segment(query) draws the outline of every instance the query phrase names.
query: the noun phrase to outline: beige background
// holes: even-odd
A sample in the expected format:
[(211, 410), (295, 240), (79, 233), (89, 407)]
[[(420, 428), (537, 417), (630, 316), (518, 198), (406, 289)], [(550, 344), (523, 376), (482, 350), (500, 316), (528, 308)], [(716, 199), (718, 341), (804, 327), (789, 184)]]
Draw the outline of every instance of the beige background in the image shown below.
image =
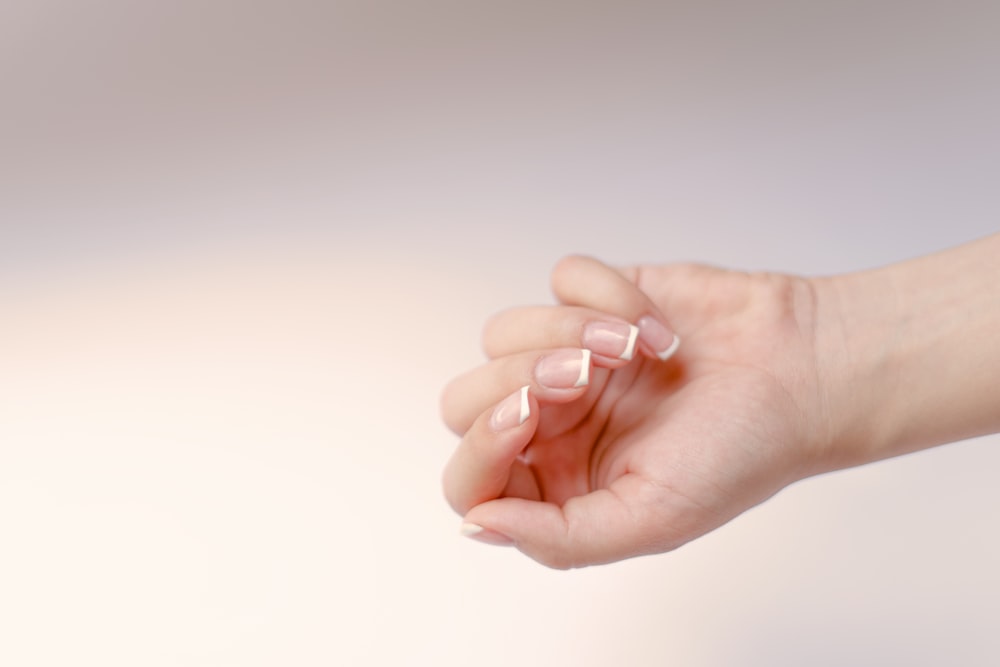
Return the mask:
[(998, 664), (1000, 649), (998, 438), (988, 438), (802, 482), (725, 527), (675, 553), (577, 572), (549, 572), (515, 553), (463, 541), (438, 489), (438, 473), (455, 440), (437, 420), (437, 393), (449, 377), (479, 361), (478, 328), (488, 313), (515, 303), (548, 301), (547, 270), (562, 253), (588, 252), (613, 262), (697, 260), (743, 268), (825, 273), (878, 265), (982, 236), (999, 228), (1000, 5), (982, 2), (388, 2), (87, 2), (16, 0), (0, 4), (0, 665), (689, 665)]

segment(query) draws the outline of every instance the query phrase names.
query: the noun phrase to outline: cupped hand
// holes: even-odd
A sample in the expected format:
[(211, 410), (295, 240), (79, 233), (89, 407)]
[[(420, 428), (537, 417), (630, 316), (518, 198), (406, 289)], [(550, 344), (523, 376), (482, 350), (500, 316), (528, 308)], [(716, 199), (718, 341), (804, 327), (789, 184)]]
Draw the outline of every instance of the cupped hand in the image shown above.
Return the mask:
[(560, 570), (671, 550), (715, 528), (813, 471), (827, 441), (824, 397), (815, 348), (815, 303), (809, 282), (789, 276), (740, 273), (693, 265), (641, 266), (618, 271), (588, 257), (568, 257), (557, 265), (551, 281), (560, 305), (511, 309), (494, 317), (486, 326), (483, 342), (490, 362), (452, 381), (443, 393), (442, 410), (447, 425), (463, 436), (443, 475), (447, 501), (464, 517), (463, 533), (486, 542), (512, 545), (542, 563)]

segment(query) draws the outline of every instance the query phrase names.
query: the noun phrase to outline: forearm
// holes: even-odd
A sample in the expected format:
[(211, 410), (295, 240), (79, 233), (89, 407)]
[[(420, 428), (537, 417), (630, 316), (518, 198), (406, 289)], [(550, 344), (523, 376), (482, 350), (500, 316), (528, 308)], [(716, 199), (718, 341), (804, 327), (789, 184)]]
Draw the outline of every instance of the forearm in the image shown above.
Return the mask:
[(951, 250), (876, 270), (813, 281), (817, 300), (817, 348), (824, 386), (829, 433), (826, 467), (830, 469), (854, 465), (1000, 430), (1000, 268), (1000, 234)]

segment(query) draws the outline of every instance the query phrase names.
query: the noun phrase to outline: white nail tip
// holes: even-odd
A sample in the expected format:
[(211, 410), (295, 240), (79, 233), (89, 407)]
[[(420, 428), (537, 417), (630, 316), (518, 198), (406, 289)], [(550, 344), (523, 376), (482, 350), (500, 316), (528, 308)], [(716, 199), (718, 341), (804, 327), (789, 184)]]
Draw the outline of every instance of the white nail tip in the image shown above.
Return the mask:
[(483, 532), (484, 528), (476, 524), (470, 523), (463, 523), (460, 528), (459, 534), (464, 537), (471, 537)]
[(585, 386), (589, 383), (589, 378), (591, 355), (591, 351), (588, 349), (582, 349), (582, 360), (579, 378), (573, 387), (577, 388)]
[(626, 349), (619, 357), (619, 359), (627, 361), (633, 359), (636, 344), (639, 332), (639, 328), (634, 325), (630, 325), (630, 331)]
[(529, 387), (526, 385), (520, 389), (520, 417), (519, 424), (523, 424), (530, 416), (530, 403), (528, 397), (528, 393)]
[(679, 347), (681, 342), (679, 337), (675, 335), (673, 341), (669, 347), (657, 355), (661, 360), (665, 361), (671, 357), (676, 352)]

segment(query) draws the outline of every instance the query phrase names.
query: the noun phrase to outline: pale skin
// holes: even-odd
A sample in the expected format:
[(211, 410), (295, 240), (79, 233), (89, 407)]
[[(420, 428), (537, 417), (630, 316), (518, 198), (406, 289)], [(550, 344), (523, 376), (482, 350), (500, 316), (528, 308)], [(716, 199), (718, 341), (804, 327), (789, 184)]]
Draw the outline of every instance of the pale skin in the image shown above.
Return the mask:
[(463, 518), (463, 533), (486, 543), (511, 545), (545, 565), (563, 570), (671, 550), (720, 526), (795, 481), (814, 475), (1000, 430), (1000, 339), (1000, 234), (949, 251), (876, 270), (828, 278), (733, 272), (697, 265), (637, 266), (617, 270), (588, 257), (567, 257), (556, 265), (551, 280), (559, 305), (510, 309), (497, 315), (484, 328), (484, 346), (489, 362), (453, 380), (443, 393), (443, 420), (462, 438), (444, 472), (445, 498)]

